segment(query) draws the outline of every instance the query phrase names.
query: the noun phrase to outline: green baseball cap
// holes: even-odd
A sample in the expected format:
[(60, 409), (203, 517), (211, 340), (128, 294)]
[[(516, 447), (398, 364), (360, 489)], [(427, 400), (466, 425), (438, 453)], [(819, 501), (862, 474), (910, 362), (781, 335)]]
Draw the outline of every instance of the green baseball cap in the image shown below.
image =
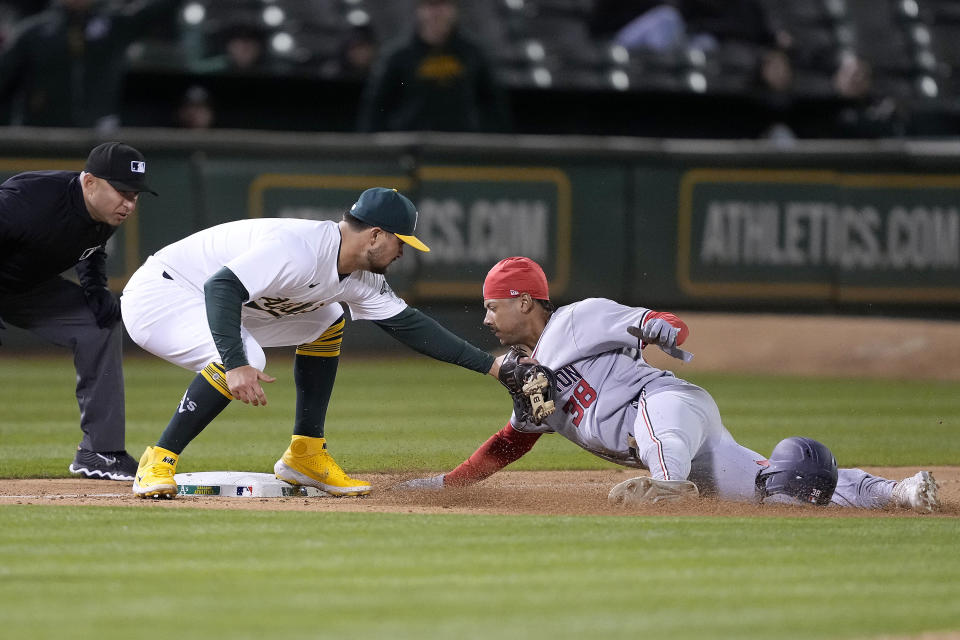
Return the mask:
[(418, 250), (426, 252), (431, 251), (425, 244), (413, 235), (418, 217), (418, 213), (413, 203), (395, 189), (376, 187), (368, 189), (362, 193), (357, 201), (350, 209), (350, 214), (356, 218), (370, 225), (381, 228), (395, 235), (407, 244)]

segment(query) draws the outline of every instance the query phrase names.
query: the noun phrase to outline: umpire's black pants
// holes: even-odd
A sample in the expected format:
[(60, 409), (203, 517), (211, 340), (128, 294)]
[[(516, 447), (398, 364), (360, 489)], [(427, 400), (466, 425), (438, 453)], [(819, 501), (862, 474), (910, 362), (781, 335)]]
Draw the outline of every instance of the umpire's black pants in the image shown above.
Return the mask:
[(104, 329), (99, 327), (79, 285), (58, 276), (25, 293), (13, 294), (0, 294), (0, 318), (11, 325), (28, 330), (49, 342), (72, 349), (77, 377), (76, 395), (80, 411), (80, 426), (84, 435), (79, 445), (96, 453), (125, 450), (125, 415), (124, 384), (122, 368), (122, 323), (118, 322), (112, 327)]

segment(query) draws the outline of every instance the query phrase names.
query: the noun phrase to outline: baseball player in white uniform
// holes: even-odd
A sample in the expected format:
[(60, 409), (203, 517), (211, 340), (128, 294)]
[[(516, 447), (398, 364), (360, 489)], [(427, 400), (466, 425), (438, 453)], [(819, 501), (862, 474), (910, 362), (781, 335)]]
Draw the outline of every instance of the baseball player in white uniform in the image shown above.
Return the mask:
[(296, 421), (290, 446), (274, 466), (277, 477), (294, 484), (314, 486), (334, 495), (362, 495), (370, 492), (370, 483), (350, 478), (326, 451), (324, 420), (336, 373), (344, 324), (342, 304), (349, 308), (353, 320), (372, 320), (398, 340), (434, 358), (496, 376), (495, 358), (451, 333), (395, 295), (382, 275), (407, 245), (426, 252), (430, 249), (413, 235), (418, 214), (412, 202), (394, 189), (374, 188), (363, 192), (341, 222), (288, 219), (253, 219), (230, 222), (201, 231), (156, 252), (133, 274), (121, 297), (124, 324), (132, 339), (145, 350), (198, 374), (184, 394), (171, 421), (156, 444), (143, 453), (132, 489), (140, 497), (172, 497), (178, 492), (174, 478), (177, 461), (185, 446), (234, 399), (257, 406), (267, 402), (261, 383), (275, 380), (265, 372), (264, 347), (296, 346), (294, 370), (297, 393)]
[[(624, 305), (602, 298), (586, 299), (554, 310), (549, 298), (547, 280), (540, 266), (525, 257), (506, 258), (491, 269), (483, 285), (486, 324), (504, 345), (523, 345), (535, 360), (555, 373), (555, 411), (537, 424), (514, 413), (507, 424), (458, 467), (446, 474), (402, 483), (405, 488), (438, 488), (476, 483), (525, 454), (543, 433), (558, 433), (594, 455), (627, 467), (649, 469), (650, 478), (632, 479), (614, 488), (610, 499), (655, 501), (700, 493), (734, 501), (783, 500), (787, 497), (758, 495), (758, 474), (768, 463), (764, 456), (738, 444), (723, 425), (717, 405), (707, 391), (643, 361), (642, 348), (653, 343), (677, 358), (690, 359), (691, 355), (679, 348), (690, 332), (685, 324), (673, 314)], [(923, 471), (899, 483), (871, 475), (859, 469), (839, 469), (832, 504), (864, 508), (881, 508), (892, 505), (928, 512), (938, 507), (937, 485), (929, 472)]]

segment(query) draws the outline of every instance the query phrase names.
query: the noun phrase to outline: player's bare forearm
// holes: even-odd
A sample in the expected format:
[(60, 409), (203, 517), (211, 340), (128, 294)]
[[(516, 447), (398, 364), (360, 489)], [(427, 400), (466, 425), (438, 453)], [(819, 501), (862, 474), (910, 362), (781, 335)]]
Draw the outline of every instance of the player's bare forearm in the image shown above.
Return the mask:
[[(495, 358), (488, 372), (489, 375), (499, 379), (500, 369), (504, 359), (508, 354), (504, 354), (496, 358)], [(524, 357), (519, 362), (526, 363), (539, 364), (536, 360), (528, 357)]]
[(488, 374), (498, 379), (501, 364), (504, 358), (504, 355), (501, 355), (494, 360), (488, 372)]
[[(504, 354), (496, 358), (495, 358), (487, 374), (499, 379), (499, 374), (502, 363), (507, 354)], [(520, 361), (524, 363), (530, 363), (537, 364), (537, 360), (530, 358), (522, 358)]]
[(248, 404), (256, 406), (266, 406), (267, 400), (265, 393), (260, 383), (261, 381), (269, 383), (276, 380), (248, 364), (226, 371), (226, 380), (229, 391), (234, 398)]

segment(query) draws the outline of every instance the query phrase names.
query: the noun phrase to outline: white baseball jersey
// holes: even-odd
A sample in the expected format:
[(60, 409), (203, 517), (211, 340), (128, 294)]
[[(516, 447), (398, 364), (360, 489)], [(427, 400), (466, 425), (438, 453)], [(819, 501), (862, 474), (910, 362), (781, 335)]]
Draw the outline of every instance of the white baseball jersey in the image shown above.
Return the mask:
[(154, 256), (178, 282), (182, 280), (202, 291), (203, 283), (223, 266), (228, 267), (247, 289), (250, 302), (244, 306), (243, 317), (278, 317), (309, 312), (334, 301), (348, 304), (353, 319), (379, 320), (394, 316), (408, 305), (392, 294), (383, 275), (358, 270), (341, 281), (337, 269), (341, 236), (336, 222), (273, 218), (234, 221), (205, 229), (158, 251)]
[(556, 373), (557, 381), (556, 411), (539, 426), (529, 422), (519, 423), (515, 412), (510, 420), (517, 430), (531, 432), (556, 432), (598, 456), (623, 464), (637, 466), (638, 461), (630, 443), (638, 410), (637, 403), (641, 390), (646, 389), (648, 394), (671, 388), (695, 387), (689, 383), (646, 363), (637, 347), (637, 339), (627, 332), (627, 328), (641, 325), (652, 310), (640, 307), (628, 307), (607, 299), (592, 298), (558, 308), (549, 319), (532, 356)]
[(344, 313), (340, 303), (346, 303), (353, 318), (376, 320), (394, 317), (408, 305), (393, 293), (383, 275), (358, 270), (341, 280), (337, 267), (341, 236), (336, 222), (270, 218), (234, 221), (203, 230), (158, 251), (134, 273), (124, 290), (121, 300), (124, 323), (131, 338), (142, 348), (186, 369), (198, 371), (220, 357), (208, 327), (203, 289), (204, 281), (226, 265), (246, 288), (250, 298), (241, 311), (241, 337), (249, 364), (262, 371), (266, 363), (263, 347), (293, 346), (314, 340)]

